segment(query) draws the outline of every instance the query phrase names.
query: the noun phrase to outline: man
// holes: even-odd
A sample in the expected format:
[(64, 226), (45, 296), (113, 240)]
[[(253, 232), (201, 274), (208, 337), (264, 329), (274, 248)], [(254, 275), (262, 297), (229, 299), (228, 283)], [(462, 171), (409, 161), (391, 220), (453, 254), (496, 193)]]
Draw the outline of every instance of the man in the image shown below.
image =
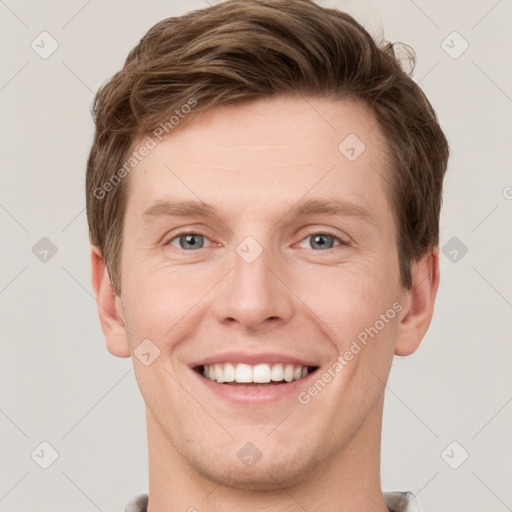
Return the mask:
[(448, 160), (448, 146), (430, 103), (395, 58), (392, 44), (376, 43), (354, 19), (340, 11), (325, 9), (307, 0), (232, 0), (156, 24), (130, 53), (124, 66), (98, 93), (94, 107), (96, 132), (87, 167), (87, 209), (92, 247), (92, 280), (108, 350), (118, 357), (132, 357), (137, 380), (146, 404), (149, 458), (149, 493), (133, 498), (125, 512), (272, 510), (277, 511), (417, 511), (420, 507), (413, 493), (380, 491), (380, 437), (385, 385), (394, 355), (404, 356), (415, 352), (430, 323), (439, 280), (438, 232), (443, 178)]

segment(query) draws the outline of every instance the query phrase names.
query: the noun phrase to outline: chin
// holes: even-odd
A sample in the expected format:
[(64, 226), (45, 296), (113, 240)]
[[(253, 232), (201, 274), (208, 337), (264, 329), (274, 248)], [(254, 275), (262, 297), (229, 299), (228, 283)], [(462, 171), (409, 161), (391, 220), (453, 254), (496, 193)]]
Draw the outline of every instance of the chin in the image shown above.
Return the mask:
[(224, 466), (216, 471), (217, 468), (209, 466), (204, 466), (196, 468), (205, 478), (223, 486), (234, 489), (258, 491), (272, 491), (299, 484), (304, 478), (304, 471), (300, 465), (295, 465), (278, 463), (271, 464), (260, 461), (257, 467), (240, 469), (240, 464), (235, 464)]
[[(219, 453), (215, 454), (215, 450), (204, 450), (212, 455), (208, 458), (202, 457), (197, 453), (192, 456), (188, 453), (188, 458), (195, 471), (208, 480), (225, 487), (243, 490), (264, 491), (270, 491), (297, 485), (308, 478), (321, 461), (312, 455), (318, 451), (311, 448), (312, 453), (309, 457), (304, 449), (295, 449), (293, 453), (284, 453), (282, 445), (272, 447), (266, 446), (261, 453), (261, 457), (252, 467), (247, 467), (239, 458), (237, 454), (239, 448), (226, 450), (229, 455), (224, 452), (224, 456), (219, 458)], [(239, 456), (243, 458), (243, 453)]]

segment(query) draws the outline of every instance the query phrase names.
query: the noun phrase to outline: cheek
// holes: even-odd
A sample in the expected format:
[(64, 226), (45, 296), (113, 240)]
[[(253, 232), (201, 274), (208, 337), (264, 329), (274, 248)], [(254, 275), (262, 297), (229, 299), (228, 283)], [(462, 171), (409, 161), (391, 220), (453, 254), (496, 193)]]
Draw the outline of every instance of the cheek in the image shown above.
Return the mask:
[[(341, 352), (366, 328), (372, 326), (393, 303), (399, 277), (398, 268), (390, 267), (393, 256), (389, 250), (384, 260), (381, 250), (341, 265), (315, 264), (306, 261), (291, 265), (281, 262), (277, 264), (275, 269), (285, 285), (282, 290), (282, 300), (292, 302), (297, 315), (306, 316), (313, 323), (320, 324), (327, 338), (333, 342), (337, 352)], [(138, 344), (142, 339), (149, 338), (165, 349), (181, 336), (185, 330), (196, 327), (212, 303), (221, 288), (216, 285), (226, 270), (222, 265), (214, 266), (169, 264), (164, 258), (133, 256), (137, 252), (126, 244), (122, 268), (123, 298), (128, 328), (133, 336), (132, 343)]]
[[(375, 272), (375, 266), (354, 266), (349, 270), (345, 268), (331, 269), (319, 267), (315, 273), (302, 282), (296, 295), (304, 297), (304, 302), (320, 321), (315, 322), (322, 327), (326, 337), (332, 344), (332, 361), (341, 357), (343, 367), (334, 387), (339, 386), (352, 389), (354, 393), (354, 405), (364, 396), (373, 400), (381, 388), (381, 381), (385, 381), (393, 355), (393, 346), (398, 317), (397, 306), (397, 284), (391, 281), (393, 273)], [(314, 288), (311, 283), (317, 284)]]
[(326, 330), (330, 335), (340, 339), (346, 339), (348, 335), (354, 335), (369, 324), (375, 322), (392, 304), (393, 290), (382, 276), (376, 273), (370, 266), (354, 265), (338, 267), (319, 266), (295, 283), (293, 287), (295, 293), (316, 316), (321, 319)]
[(127, 319), (127, 326), (130, 331), (132, 342), (136, 344), (146, 337), (153, 340), (162, 350), (166, 350), (183, 331), (190, 328), (190, 322), (194, 320), (203, 303), (207, 302), (209, 298), (204, 295), (214, 286), (216, 279), (212, 272), (203, 272), (183, 266), (171, 266), (161, 263), (156, 265), (149, 260), (141, 261), (133, 261), (124, 268), (129, 278), (124, 281), (127, 285), (124, 289), (123, 301)]

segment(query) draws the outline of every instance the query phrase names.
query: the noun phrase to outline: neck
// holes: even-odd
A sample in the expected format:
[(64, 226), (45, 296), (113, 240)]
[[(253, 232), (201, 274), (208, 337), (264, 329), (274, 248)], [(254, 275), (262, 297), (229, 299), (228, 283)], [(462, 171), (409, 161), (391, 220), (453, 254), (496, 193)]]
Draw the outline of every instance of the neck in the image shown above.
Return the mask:
[(273, 475), (278, 488), (270, 490), (251, 490), (224, 485), (206, 478), (198, 472), (169, 444), (167, 436), (149, 412), (147, 412), (149, 466), (149, 497), (148, 512), (229, 512), (246, 509), (249, 502), (251, 511), (289, 512), (301, 509), (311, 511), (336, 510), (342, 512), (353, 512), (370, 509), (374, 512), (390, 512), (383, 500), (380, 478), (380, 449), (383, 396), (351, 439), (329, 458), (320, 461), (299, 481), (292, 485), (279, 486), (279, 475)]

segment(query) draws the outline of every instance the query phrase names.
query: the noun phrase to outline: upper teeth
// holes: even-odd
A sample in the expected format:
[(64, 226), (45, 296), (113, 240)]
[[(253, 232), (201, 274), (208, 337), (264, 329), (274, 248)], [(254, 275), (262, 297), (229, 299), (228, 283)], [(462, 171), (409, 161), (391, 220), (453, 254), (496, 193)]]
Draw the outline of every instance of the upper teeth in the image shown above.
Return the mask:
[(264, 383), (284, 381), (289, 382), (305, 377), (308, 373), (308, 367), (306, 366), (279, 363), (270, 365), (265, 363), (254, 365), (230, 363), (220, 363), (222, 364), (205, 365), (203, 371), (203, 376), (219, 383), (227, 382), (248, 383)]

